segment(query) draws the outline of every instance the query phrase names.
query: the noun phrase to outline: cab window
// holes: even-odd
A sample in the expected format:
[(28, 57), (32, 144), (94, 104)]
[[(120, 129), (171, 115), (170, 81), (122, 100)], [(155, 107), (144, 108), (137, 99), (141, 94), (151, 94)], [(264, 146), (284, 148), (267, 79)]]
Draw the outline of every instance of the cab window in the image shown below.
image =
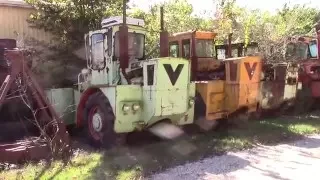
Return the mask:
[(169, 54), (170, 53), (169, 55), (172, 57), (179, 57), (179, 44), (176, 40), (175, 42), (171, 42), (169, 45), (169, 52), (170, 50)]
[(98, 70), (103, 69), (105, 65), (104, 58), (104, 41), (103, 43), (104, 37), (102, 33), (96, 33), (91, 36), (91, 47), (92, 51), (91, 55), (92, 63), (91, 65), (92, 69)]
[(318, 50), (317, 41), (316, 40), (312, 40), (311, 42), (310, 40), (309, 46), (310, 54), (311, 58), (315, 58), (318, 57)]
[(183, 58), (189, 59), (190, 57), (190, 39), (186, 39), (188, 40), (183, 40), (182, 43), (182, 54)]
[(198, 57), (213, 57), (214, 53), (213, 51), (214, 49), (214, 45), (213, 40), (207, 40), (197, 39), (196, 42), (196, 53)]

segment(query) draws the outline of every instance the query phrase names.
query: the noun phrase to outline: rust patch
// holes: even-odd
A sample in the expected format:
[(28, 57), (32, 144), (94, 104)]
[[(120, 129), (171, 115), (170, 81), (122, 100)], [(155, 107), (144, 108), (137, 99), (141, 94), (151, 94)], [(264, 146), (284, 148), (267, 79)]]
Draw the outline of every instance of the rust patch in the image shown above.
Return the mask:
[[(10, 70), (2, 84), (0, 90), (0, 108), (7, 99), (9, 92), (21, 86), (24, 86), (33, 94), (29, 96), (32, 105), (37, 112), (34, 119), (37, 123), (36, 124), (42, 135), (35, 141), (22, 141), (10, 144), (0, 144), (0, 154), (1, 152), (0, 162), (13, 162), (39, 159), (52, 156), (57, 157), (66, 157), (70, 155), (70, 139), (64, 123), (48, 101), (43, 90), (35, 79), (31, 71), (26, 64), (23, 51), (17, 50), (5, 50), (5, 57), (9, 62)], [(26, 84), (22, 84), (22, 82), (27, 82)], [(18, 78), (22, 81), (17, 81)]]
[(238, 65), (237, 67), (238, 64), (233, 61), (232, 60), (229, 64), (230, 70), (230, 80), (232, 81), (236, 81), (237, 79), (237, 71)]
[(276, 66), (275, 69), (275, 80), (278, 81), (284, 81), (286, 80), (287, 68), (286, 66)]

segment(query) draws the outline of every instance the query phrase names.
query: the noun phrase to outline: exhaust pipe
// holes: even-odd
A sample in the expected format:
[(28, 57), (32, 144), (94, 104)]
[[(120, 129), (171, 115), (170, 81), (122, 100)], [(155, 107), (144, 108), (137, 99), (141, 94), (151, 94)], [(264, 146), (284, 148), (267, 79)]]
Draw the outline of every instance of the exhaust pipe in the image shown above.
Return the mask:
[(232, 37), (233, 33), (229, 33), (228, 38), (228, 43), (227, 54), (228, 58), (231, 58), (232, 56)]
[(131, 82), (126, 72), (125, 73), (125, 69), (129, 67), (129, 63), (128, 46), (128, 28), (126, 22), (126, 6), (127, 0), (123, 0), (123, 5), (122, 9), (123, 13), (123, 24), (120, 26), (119, 31), (119, 41), (120, 55), (119, 60), (120, 58), (120, 67), (123, 75), (129, 84), (131, 84)]
[(169, 55), (169, 41), (168, 37), (169, 35), (167, 31), (165, 30), (164, 25), (164, 10), (162, 5), (160, 8), (160, 23), (161, 27), (160, 38), (160, 57), (168, 57)]

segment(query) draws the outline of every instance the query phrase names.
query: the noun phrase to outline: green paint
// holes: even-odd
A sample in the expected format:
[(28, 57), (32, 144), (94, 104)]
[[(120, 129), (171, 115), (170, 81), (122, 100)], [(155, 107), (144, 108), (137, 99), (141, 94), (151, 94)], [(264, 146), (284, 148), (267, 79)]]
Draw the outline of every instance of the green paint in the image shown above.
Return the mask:
[[(137, 85), (119, 85), (115, 87), (111, 87), (101, 88), (101, 89), (109, 100), (116, 116), (115, 127), (115, 132), (129, 132), (149, 126), (161, 120), (170, 119), (172, 123), (179, 125), (193, 123), (194, 106), (189, 106), (189, 100), (194, 98), (195, 94), (195, 84), (190, 82), (189, 76), (190, 72), (190, 65), (187, 60), (175, 58), (159, 58), (161, 59), (156, 59), (144, 61), (143, 66), (144, 72), (143, 76), (147, 77), (146, 73), (147, 73), (146, 69), (148, 65), (154, 65), (154, 85), (147, 85), (147, 78), (145, 78), (143, 86)], [(164, 68), (164, 64), (171, 65), (174, 71), (180, 63), (184, 66), (174, 86), (170, 82), (169, 77)], [(131, 107), (135, 104), (140, 105), (140, 109), (134, 112)], [(130, 109), (127, 113), (123, 111), (123, 106), (126, 105), (130, 107)]]
[[(143, 62), (143, 69), (144, 85), (123, 85), (104, 87), (100, 87), (100, 89), (106, 96), (109, 100), (116, 118), (115, 125), (115, 131), (120, 133), (125, 132), (129, 132), (147, 127), (161, 120), (168, 119), (175, 124), (180, 125), (193, 123), (194, 107), (189, 105), (189, 101), (195, 97), (195, 84), (190, 82), (190, 63), (186, 60), (178, 58), (161, 58), (157, 59), (147, 60)], [(59, 89), (52, 89), (47, 92), (50, 101), (58, 113), (65, 121), (68, 125), (74, 123), (76, 119), (75, 114), (78, 103), (81, 95), (80, 92), (71, 88), (63, 88)], [(184, 65), (174, 85), (172, 85), (169, 76), (164, 67), (164, 65), (171, 66), (174, 73), (179, 65)], [(146, 69), (148, 65), (154, 66), (154, 76), (148, 78), (154, 78), (154, 84), (148, 86), (147, 71)], [(136, 111), (132, 110), (132, 106), (136, 104), (140, 106), (140, 109)], [(124, 112), (123, 107), (125, 105), (130, 107), (129, 112)], [(88, 87), (97, 87), (97, 85), (91, 85)], [(102, 77), (98, 74), (99, 75), (91, 78), (94, 78)]]
[[(57, 111), (61, 114), (65, 113), (64, 109), (73, 104), (77, 107), (81, 96), (80, 92), (93, 88), (100, 89), (108, 99), (116, 117), (114, 125), (115, 131), (119, 133), (130, 132), (141, 129), (146, 128), (151, 125), (162, 120), (169, 120), (173, 123), (179, 125), (193, 123), (194, 107), (191, 101), (194, 101), (195, 93), (195, 84), (190, 82), (191, 67), (189, 61), (181, 58), (159, 58), (147, 60), (138, 60), (139, 54), (144, 49), (144, 36), (146, 33), (144, 27), (128, 25), (129, 31), (129, 54), (130, 58), (129, 62), (129, 66), (126, 70), (127, 74), (134, 75), (135, 79), (131, 79), (132, 83), (129, 84), (119, 68), (119, 62), (116, 51), (118, 40), (116, 35), (119, 30), (119, 25), (115, 25), (103, 29), (89, 32), (85, 37), (87, 50), (88, 70), (79, 74), (79, 81), (78, 90), (66, 89), (55, 89), (50, 91), (52, 99), (59, 99), (59, 104), (54, 106)], [(69, 123), (75, 122), (76, 118), (74, 112), (79, 109), (74, 108), (70, 116), (63, 118)]]
[(65, 122), (68, 125), (73, 124), (75, 119), (76, 106), (74, 95), (75, 94), (74, 89), (70, 88), (61, 88), (59, 89), (51, 89), (46, 91), (47, 96), (49, 101), (52, 105), (55, 110), (58, 114)]

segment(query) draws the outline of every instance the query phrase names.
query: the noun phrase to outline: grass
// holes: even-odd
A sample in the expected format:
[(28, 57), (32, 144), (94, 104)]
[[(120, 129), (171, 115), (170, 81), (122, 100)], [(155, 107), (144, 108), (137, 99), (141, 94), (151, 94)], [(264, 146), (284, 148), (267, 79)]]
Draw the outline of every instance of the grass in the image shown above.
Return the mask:
[(209, 156), (220, 155), (228, 151), (235, 151), (250, 148), (257, 144), (276, 144), (282, 142), (286, 142), (298, 139), (306, 135), (320, 133), (320, 119), (317, 117), (306, 117), (302, 118), (294, 117), (282, 117), (280, 118), (263, 120), (251, 122), (241, 128), (233, 128), (226, 131), (201, 134), (192, 134), (173, 141), (167, 141), (155, 142), (134, 147), (125, 147), (105, 152), (83, 152), (76, 156), (66, 165), (59, 162), (54, 162), (50, 164), (31, 164), (27, 165), (22, 168), (0, 172), (0, 179), (95, 179), (109, 179), (128, 180), (141, 178), (157, 171), (201, 159)]

